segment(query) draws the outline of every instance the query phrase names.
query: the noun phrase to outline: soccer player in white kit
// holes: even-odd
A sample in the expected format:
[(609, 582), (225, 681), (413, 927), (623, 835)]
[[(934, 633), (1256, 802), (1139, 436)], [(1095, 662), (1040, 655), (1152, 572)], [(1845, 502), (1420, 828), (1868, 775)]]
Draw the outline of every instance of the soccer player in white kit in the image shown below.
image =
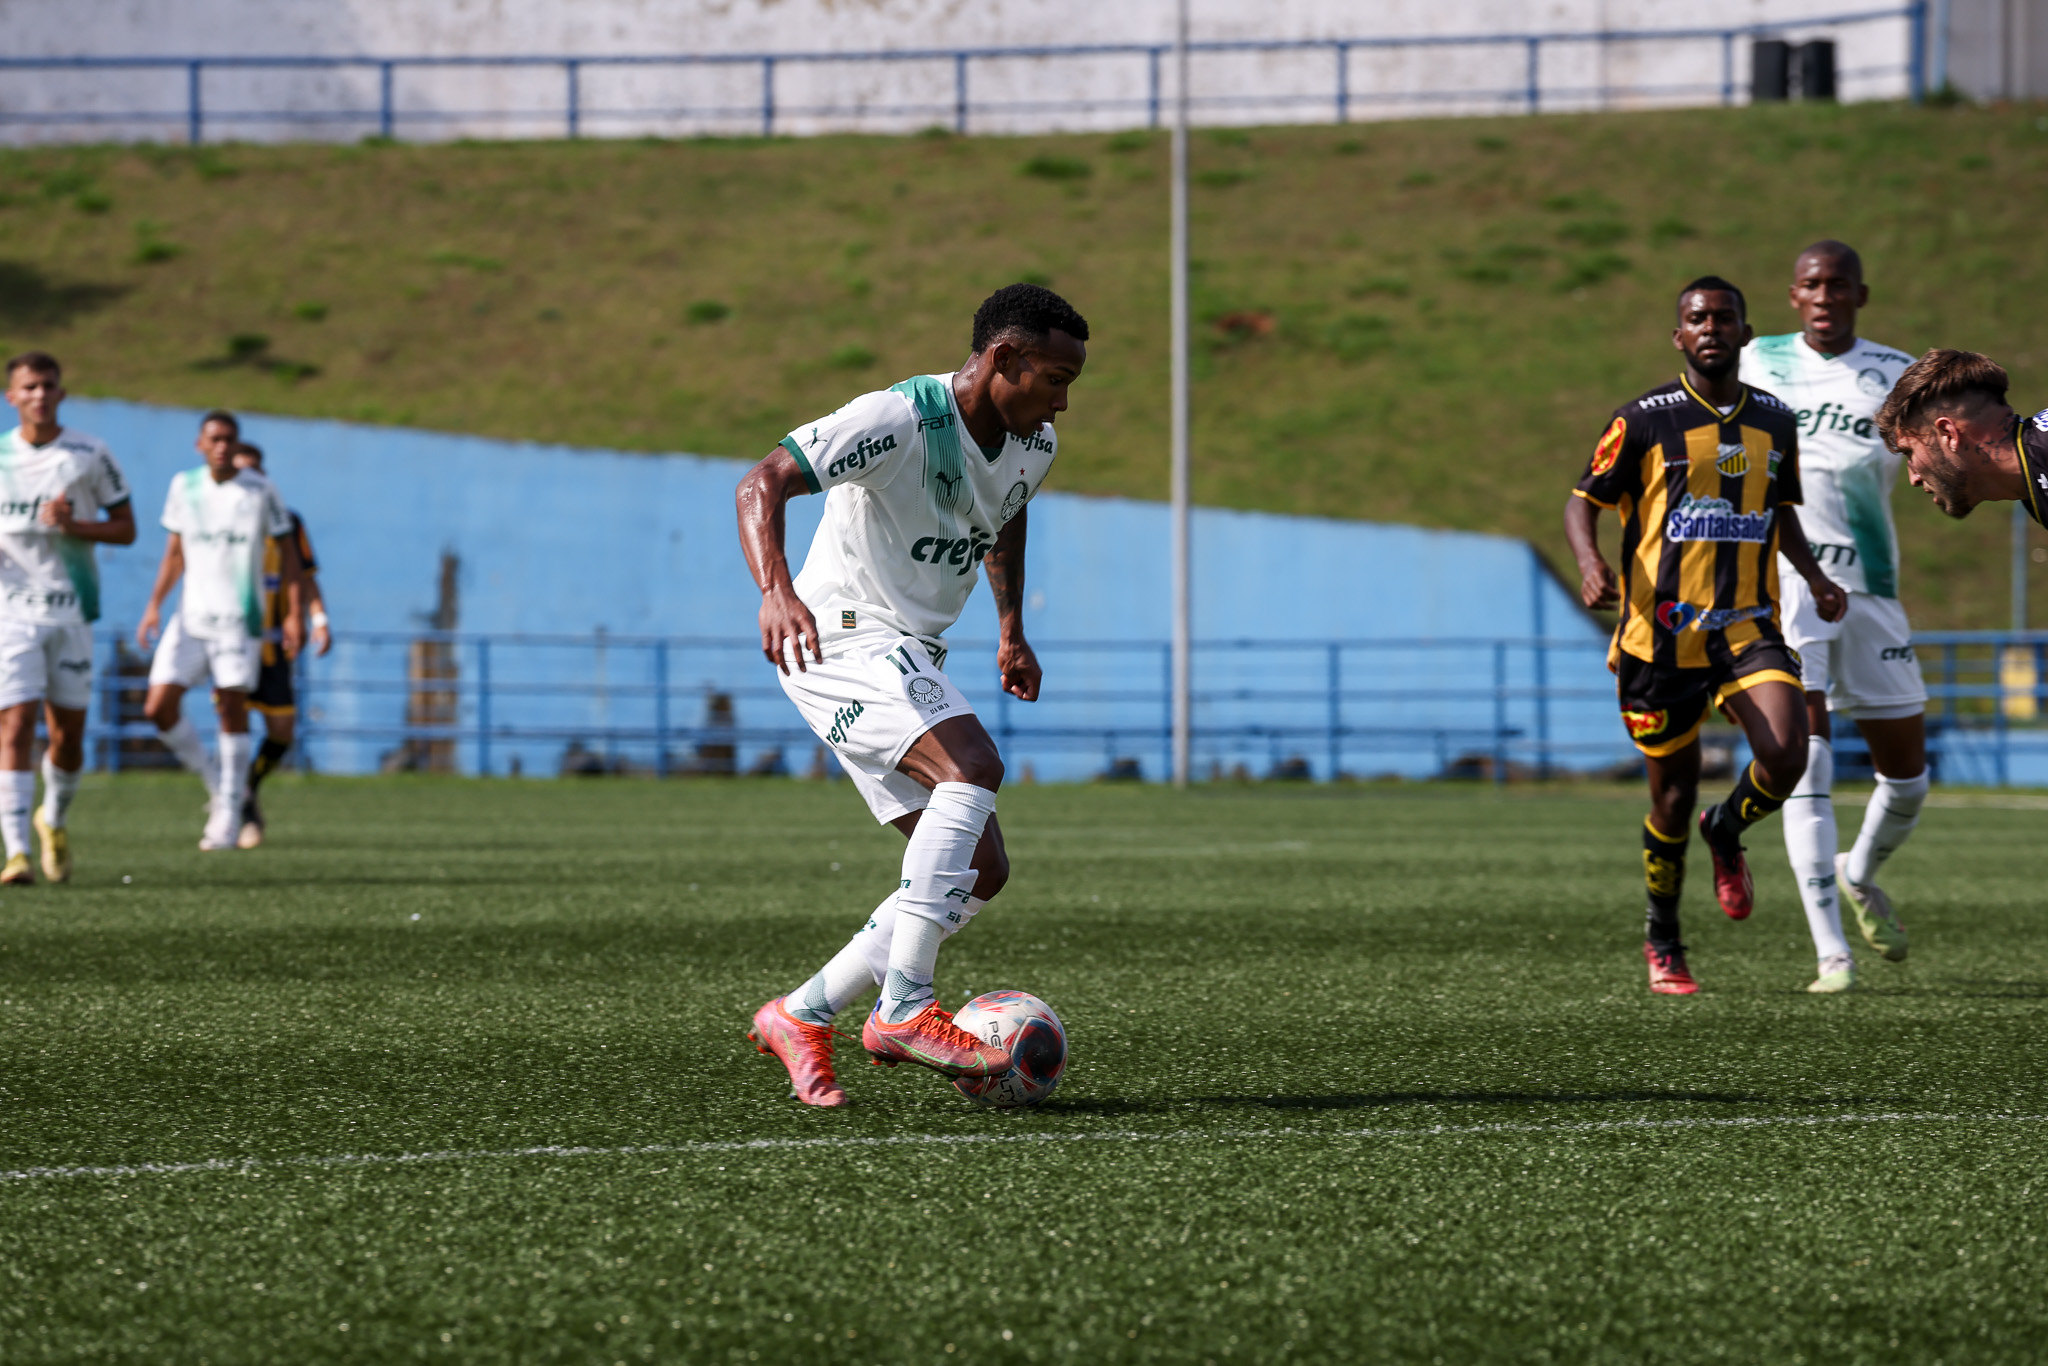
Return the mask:
[[(268, 543), (276, 540), (287, 607), (281, 638), (287, 657), (296, 657), (303, 638), (301, 566), (290, 515), (279, 493), (261, 473), (235, 464), (240, 427), (232, 414), (216, 410), (203, 418), (197, 444), (206, 464), (177, 474), (171, 482), (161, 523), (169, 534), (157, 579), (135, 637), (147, 649), (159, 626), (162, 603), (183, 578), (180, 605), (156, 644), (144, 709), (168, 749), (206, 782), (211, 810), (198, 847), (210, 851), (236, 848), (250, 767), (249, 692), (257, 681), (264, 624), (264, 564)], [(181, 710), (185, 692), (211, 677), (220, 724), (217, 770), (210, 769), (199, 735)]]
[[(42, 873), (52, 882), (68, 881), (72, 870), (66, 817), (84, 764), (84, 727), (92, 690), (92, 624), (101, 612), (94, 544), (130, 545), (137, 537), (129, 488), (111, 453), (97, 438), (61, 427), (57, 416), (64, 393), (60, 363), (46, 353), (30, 352), (7, 361), (7, 399), (19, 415), (19, 425), (0, 438), (0, 827), (6, 854), (0, 885), (33, 883), (28, 850), (31, 822), (40, 841)], [(37, 808), (31, 762), (38, 711), (45, 715), (50, 740), (43, 762), (45, 801)]]
[[(1042, 672), (1022, 630), (1022, 594), (1028, 505), (1057, 454), (1053, 423), (1084, 363), (1088, 326), (1066, 301), (1041, 286), (1014, 283), (992, 294), (974, 314), (970, 356), (955, 373), (918, 376), (860, 398), (791, 434), (743, 478), (736, 495), (741, 543), (763, 599), (759, 618), (764, 655), (780, 669), (785, 691), (841, 764), (877, 819), (908, 836), (899, 882), (845, 947), (804, 984), (760, 1007), (747, 1037), (785, 1064), (797, 1100), (827, 1108), (847, 1103), (832, 1066), (832, 1018), (873, 985), (883, 988), (862, 1032), (862, 1044), (877, 1063), (915, 1062), (949, 1076), (998, 1076), (1011, 1065), (1007, 1052), (961, 1031), (936, 999), (933, 983), (938, 948), (1002, 888), (1009, 868), (993, 807), (1004, 770), (994, 742), (944, 668), (945, 640), (985, 565), (999, 616), (998, 669), (1003, 689), (1028, 702), (1038, 697)], [(825, 514), (800, 574), (792, 582), (784, 552), (784, 507), (791, 496), (825, 492)]]
[[(1789, 297), (1803, 324), (1799, 333), (1757, 338), (1743, 353), (1741, 378), (1782, 398), (1800, 418), (1801, 466), (1806, 489), (1801, 523), (1819, 561), (1849, 593), (1849, 609), (1838, 623), (1822, 621), (1803, 582), (1786, 574), (1784, 635), (1801, 659), (1811, 723), (1807, 772), (1783, 810), (1786, 846), (1819, 957), (1819, 972), (1809, 991), (1844, 992), (1855, 983), (1854, 961), (1841, 927), (1837, 889), (1848, 902), (1863, 936), (1892, 962), (1907, 957), (1907, 936), (1875, 876), (1914, 828), (1928, 791), (1924, 719), (1926, 693), (1898, 592), (1899, 557), (1890, 501), (1902, 460), (1878, 434), (1877, 412), (1913, 358), (1857, 336), (1857, 315), (1869, 296), (1858, 254), (1844, 243), (1822, 240), (1798, 256)], [(1831, 710), (1848, 714), (1869, 747), (1878, 782), (1853, 848), (1841, 853), (1832, 801)]]

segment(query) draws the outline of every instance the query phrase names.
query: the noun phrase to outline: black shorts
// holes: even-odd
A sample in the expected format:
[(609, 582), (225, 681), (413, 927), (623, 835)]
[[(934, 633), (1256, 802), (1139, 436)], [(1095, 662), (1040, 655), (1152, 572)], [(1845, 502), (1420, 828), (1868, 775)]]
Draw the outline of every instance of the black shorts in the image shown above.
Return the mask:
[(249, 694), (249, 705), (265, 714), (291, 715), (296, 711), (293, 665), (280, 648), (266, 642), (263, 648), (256, 684)]
[(1710, 704), (1723, 705), (1729, 696), (1768, 681), (1784, 682), (1797, 690), (1803, 689), (1798, 655), (1779, 640), (1757, 640), (1726, 664), (1692, 668), (1665, 667), (1620, 651), (1615, 667), (1621, 716), (1634, 744), (1645, 755), (1662, 758), (1696, 741)]

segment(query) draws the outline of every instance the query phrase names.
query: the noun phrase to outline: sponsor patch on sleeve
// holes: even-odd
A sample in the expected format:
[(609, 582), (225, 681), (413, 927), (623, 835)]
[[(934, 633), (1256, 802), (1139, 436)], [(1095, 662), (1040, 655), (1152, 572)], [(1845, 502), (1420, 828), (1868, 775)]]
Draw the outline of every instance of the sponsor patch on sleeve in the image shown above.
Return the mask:
[(1617, 416), (1598, 444), (1591, 463), (1590, 473), (1594, 476), (1604, 475), (1613, 469), (1619, 458), (1626, 435), (1626, 418)]

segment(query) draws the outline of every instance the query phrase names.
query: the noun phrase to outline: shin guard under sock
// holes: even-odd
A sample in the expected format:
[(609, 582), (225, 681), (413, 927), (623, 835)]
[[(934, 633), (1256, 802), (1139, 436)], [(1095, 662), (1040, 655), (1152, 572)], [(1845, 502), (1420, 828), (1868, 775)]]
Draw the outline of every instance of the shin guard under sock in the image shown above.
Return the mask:
[(264, 779), (281, 766), (285, 757), (289, 752), (289, 746), (266, 736), (249, 768), (248, 791), (253, 795)]
[(1850, 950), (1842, 930), (1836, 884), (1837, 824), (1831, 796), (1833, 761), (1830, 741), (1814, 735), (1809, 739), (1807, 768), (1784, 808), (1783, 827), (1788, 860), (1796, 882), (1819, 960), (1849, 956)]
[(1664, 836), (1647, 817), (1644, 822), (1643, 861), (1648, 901), (1646, 915), (1646, 940), (1661, 949), (1672, 949), (1680, 946), (1679, 907), (1684, 877), (1685, 856), (1690, 837), (1683, 831), (1675, 838)]
[(1879, 775), (1856, 841), (1845, 867), (1849, 880), (1858, 887), (1871, 882), (1887, 858), (1903, 843), (1916, 825), (1930, 787), (1929, 775), (1925, 770), (1913, 779), (1897, 780)]
[(1759, 782), (1757, 765), (1753, 759), (1745, 768), (1731, 793), (1715, 810), (1709, 832), (1718, 845), (1739, 845), (1743, 833), (1751, 826), (1780, 809), (1790, 794), (1773, 794)]

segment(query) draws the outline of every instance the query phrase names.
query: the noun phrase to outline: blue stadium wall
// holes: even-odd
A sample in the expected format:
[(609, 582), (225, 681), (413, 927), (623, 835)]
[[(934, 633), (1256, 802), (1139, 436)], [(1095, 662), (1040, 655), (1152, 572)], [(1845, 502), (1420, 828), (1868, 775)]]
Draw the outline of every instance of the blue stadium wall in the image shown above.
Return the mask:
[[(815, 750), (752, 643), (758, 601), (733, 535), (732, 493), (743, 462), (682, 455), (659, 457), (251, 414), (245, 434), (266, 448), (271, 475), (309, 524), (342, 646), (307, 668), (309, 750), (317, 769), (373, 771), (398, 742), (406, 713), (406, 651), (430, 620), (443, 552), (458, 555), (461, 633), (562, 636), (604, 632), (607, 644), (492, 641), (487, 665), (472, 641), (456, 650), (464, 677), (456, 760), (465, 771), (555, 773), (572, 739), (602, 752), (607, 729), (628, 736), (609, 747), (636, 764), (652, 763), (656, 684), (665, 673), (674, 763), (687, 764), (712, 692), (734, 698), (743, 768), (778, 746), (795, 772), (812, 766)], [(1602, 660), (1603, 636), (1524, 542), (1490, 535), (1199, 508), (1194, 517), (1197, 771), (1262, 773), (1297, 757), (1310, 773), (1431, 775), (1462, 759), (1593, 767), (1627, 758)], [(1162, 504), (1045, 492), (1032, 506), (1026, 621), (1047, 671), (1044, 701), (1030, 706), (1001, 698), (993, 682), (993, 606), (980, 590), (954, 633), (948, 670), (1003, 738), (1010, 767), (1047, 779), (1087, 777), (1124, 758), (1154, 778), (1165, 766), (1168, 513)], [(136, 548), (102, 553), (107, 627), (130, 630), (147, 596), (163, 540), (154, 523), (170, 476), (194, 464), (196, 413), (116, 401), (71, 399), (65, 421), (108, 441), (134, 482), (144, 533)], [(790, 506), (791, 559), (800, 562), (823, 502), (804, 498)], [(476, 683), (489, 667), (489, 713), (479, 713)], [(647, 637), (685, 638), (658, 653)]]

